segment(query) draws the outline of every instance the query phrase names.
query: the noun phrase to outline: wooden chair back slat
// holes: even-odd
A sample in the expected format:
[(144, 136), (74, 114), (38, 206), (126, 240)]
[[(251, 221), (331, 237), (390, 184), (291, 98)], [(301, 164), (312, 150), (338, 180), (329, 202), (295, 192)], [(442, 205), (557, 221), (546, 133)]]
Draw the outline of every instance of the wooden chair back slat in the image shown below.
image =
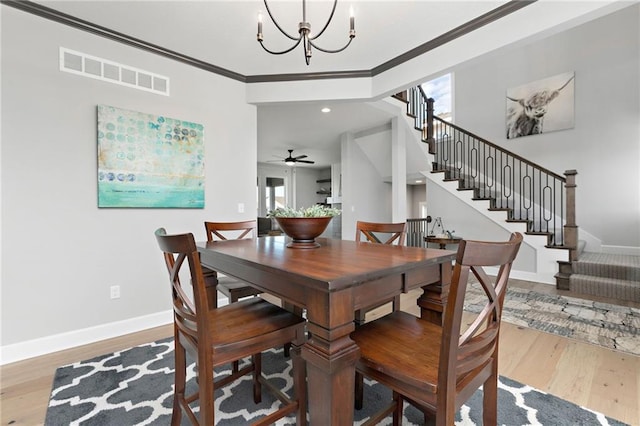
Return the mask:
[[(356, 232), (355, 241), (361, 241), (363, 235), (370, 243), (390, 244), (405, 245), (407, 222), (395, 223), (382, 223), (357, 221), (356, 226)], [(382, 241), (379, 234), (392, 234), (384, 241)]]
[(230, 239), (230, 237), (229, 233), (235, 233), (231, 239), (238, 239), (251, 238), (255, 238), (257, 235), (257, 220), (248, 220), (250, 221), (228, 222), (211, 222), (205, 221), (204, 223), (207, 236), (207, 241), (224, 240)]
[[(171, 280), (174, 317), (176, 323), (181, 325), (182, 331), (194, 337), (201, 333), (208, 333), (208, 324), (199, 320), (197, 313), (201, 310), (205, 313), (208, 309), (208, 301), (198, 254), (193, 234), (167, 235), (163, 227), (156, 231), (155, 235), (161, 250), (163, 251), (166, 266)], [(180, 276), (182, 269), (186, 264), (189, 269), (189, 278), (181, 281)], [(183, 285), (184, 281), (192, 288), (186, 289)]]

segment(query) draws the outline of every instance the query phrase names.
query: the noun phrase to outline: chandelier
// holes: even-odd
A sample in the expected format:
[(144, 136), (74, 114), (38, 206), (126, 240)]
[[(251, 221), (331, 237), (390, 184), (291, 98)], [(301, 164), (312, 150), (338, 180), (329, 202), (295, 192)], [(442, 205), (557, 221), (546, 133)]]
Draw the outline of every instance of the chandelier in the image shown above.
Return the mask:
[(294, 41), (294, 43), (290, 48), (280, 51), (274, 51), (267, 48), (263, 43), (262, 22), (262, 16), (260, 12), (258, 15), (258, 23), (257, 40), (266, 52), (271, 54), (278, 55), (284, 54), (290, 52), (302, 43), (306, 64), (309, 65), (312, 54), (312, 47), (322, 52), (329, 53), (337, 53), (343, 51), (348, 47), (355, 36), (355, 32), (353, 11), (351, 9), (349, 39), (343, 47), (335, 50), (322, 48), (313, 42), (320, 37), (327, 28), (333, 17), (337, 4), (337, 0), (334, 1), (330, 16), (321, 31), (315, 35), (310, 36), (311, 26), (306, 17), (306, 0), (302, 0), (302, 20), (298, 25), (298, 37), (292, 36), (282, 29), (282, 28), (277, 22), (270, 10), (266, 0), (264, 0), (265, 7), (269, 16), (276, 27), (284, 36)]

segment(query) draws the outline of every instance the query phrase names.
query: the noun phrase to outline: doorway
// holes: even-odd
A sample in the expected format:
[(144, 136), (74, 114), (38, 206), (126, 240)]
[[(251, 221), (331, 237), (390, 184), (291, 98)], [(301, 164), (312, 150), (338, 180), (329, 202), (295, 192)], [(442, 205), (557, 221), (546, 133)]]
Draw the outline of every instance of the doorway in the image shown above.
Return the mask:
[(291, 189), (290, 170), (276, 167), (262, 167), (259, 164), (258, 171), (257, 200), (258, 211), (256, 216), (261, 217), (266, 217), (268, 212), (279, 207), (284, 207), (290, 205), (291, 201)]

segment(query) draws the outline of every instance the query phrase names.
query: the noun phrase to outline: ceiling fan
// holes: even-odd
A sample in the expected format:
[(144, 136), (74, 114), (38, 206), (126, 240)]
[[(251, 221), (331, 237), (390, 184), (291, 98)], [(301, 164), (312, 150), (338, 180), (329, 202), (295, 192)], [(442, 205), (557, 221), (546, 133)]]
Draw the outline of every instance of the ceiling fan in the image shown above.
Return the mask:
[(301, 155), (294, 157), (293, 158), (292, 152), (293, 154), (293, 149), (288, 150), (289, 154), (286, 158), (279, 160), (273, 160), (276, 161), (284, 161), (285, 164), (291, 166), (295, 165), (297, 163), (301, 163), (312, 164), (316, 163), (314, 161), (306, 160), (303, 159), (308, 157), (306, 156), (308, 155)]

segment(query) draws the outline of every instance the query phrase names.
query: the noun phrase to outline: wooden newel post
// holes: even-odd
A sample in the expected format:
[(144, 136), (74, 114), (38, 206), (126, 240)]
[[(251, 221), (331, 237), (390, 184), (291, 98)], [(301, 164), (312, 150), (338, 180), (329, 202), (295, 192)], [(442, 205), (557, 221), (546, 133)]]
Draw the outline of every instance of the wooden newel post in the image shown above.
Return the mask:
[(576, 175), (578, 174), (576, 170), (567, 170), (564, 174), (566, 177), (565, 189), (566, 187), (566, 212), (565, 237), (564, 245), (570, 248), (570, 261), (575, 261), (578, 257), (578, 227), (576, 221), (576, 207), (575, 203), (576, 199)]
[(434, 124), (434, 106), (435, 100), (432, 98), (427, 98), (426, 103), (426, 120), (423, 124), (423, 139), (429, 146), (429, 154), (435, 154)]

